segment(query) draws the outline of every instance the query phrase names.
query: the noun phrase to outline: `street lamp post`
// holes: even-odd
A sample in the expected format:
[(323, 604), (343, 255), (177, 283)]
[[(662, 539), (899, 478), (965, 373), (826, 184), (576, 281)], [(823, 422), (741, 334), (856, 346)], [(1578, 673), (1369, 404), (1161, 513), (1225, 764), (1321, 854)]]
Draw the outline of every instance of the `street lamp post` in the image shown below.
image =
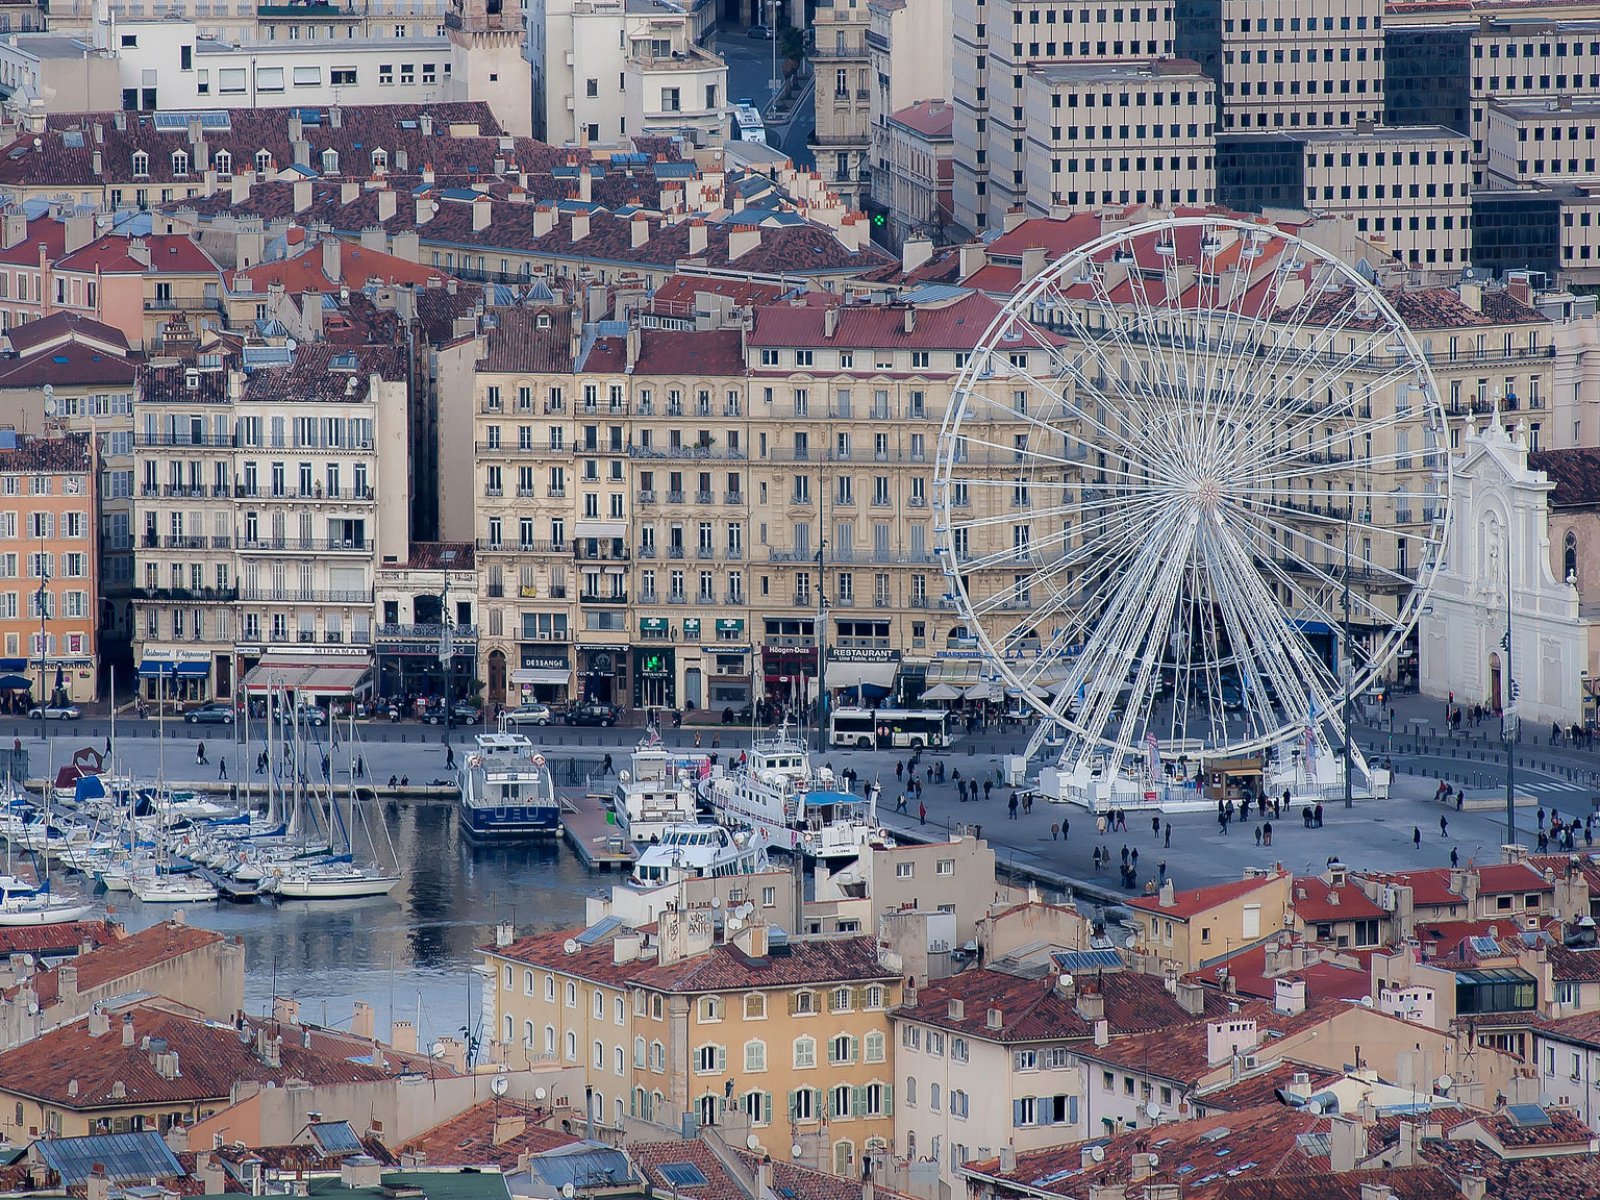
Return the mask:
[(769, 86), (771, 93), (775, 98), (781, 89), (781, 85), (778, 71), (777, 22), (778, 0), (767, 0), (769, 12), (768, 30), (771, 47), (771, 71)]
[(38, 699), (39, 723), (39, 737), (42, 742), (46, 737), (45, 727), (47, 696), (46, 690), (47, 654), (47, 618), (48, 594), (47, 587), (49, 577), (44, 540), (41, 536), (39, 558), (40, 585), (37, 595), (37, 606), (39, 610), (40, 626), (39, 646), (40, 684)]
[(445, 685), (445, 723), (447, 734), (453, 727), (453, 702), (451, 697), (453, 657), (453, 637), (448, 605), (448, 580), (446, 577), (440, 599), (440, 636), (438, 648), (438, 656)]
[(828, 696), (825, 680), (826, 670), (826, 634), (828, 609), (824, 588), (824, 554), (826, 538), (819, 540), (819, 549), (816, 557), (817, 611), (815, 639), (817, 647), (817, 751), (821, 753), (826, 749)]
[(1512, 586), (1511, 545), (1510, 531), (1508, 526), (1506, 532), (1505, 577), (1506, 581), (1504, 646), (1506, 657), (1502, 703), (1504, 716), (1502, 732), (1505, 743), (1506, 763), (1506, 845), (1516, 844), (1515, 815), (1515, 713), (1518, 688), (1513, 674), (1512, 639)]

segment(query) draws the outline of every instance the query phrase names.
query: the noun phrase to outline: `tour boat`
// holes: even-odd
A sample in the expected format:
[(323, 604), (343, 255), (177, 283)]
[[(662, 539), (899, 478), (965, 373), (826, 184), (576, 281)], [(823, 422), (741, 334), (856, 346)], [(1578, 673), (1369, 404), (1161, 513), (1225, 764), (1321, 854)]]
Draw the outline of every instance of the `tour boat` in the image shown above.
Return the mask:
[(875, 783), (869, 788), (865, 797), (850, 792), (828, 791), (811, 791), (804, 796), (804, 828), (800, 831), (797, 849), (806, 857), (821, 860), (854, 859), (870, 849), (891, 849), (896, 844), (891, 835), (876, 823), (876, 810), (879, 788)]
[(676, 755), (661, 745), (659, 736), (653, 733), (632, 754), (629, 769), (619, 773), (613, 797), (613, 806), (617, 827), (631, 842), (643, 844), (659, 840), (670, 826), (696, 822), (698, 814), (696, 782), (711, 775), (709, 757), (702, 755)]
[(715, 817), (725, 825), (749, 829), (761, 835), (765, 844), (781, 850), (793, 851), (798, 848), (803, 828), (806, 793), (824, 785), (831, 791), (831, 771), (813, 772), (807, 747), (784, 729), (772, 737), (756, 740), (743, 761), (735, 760), (723, 775), (705, 781), (705, 795)]
[(463, 830), (471, 837), (501, 839), (559, 836), (562, 832), (561, 809), (545, 759), (525, 736), (507, 731), (503, 723), (499, 732), (476, 735), (476, 749), (465, 756), (460, 769), (458, 806)]
[(644, 849), (634, 866), (629, 882), (635, 888), (655, 888), (693, 878), (707, 878), (761, 873), (770, 869), (764, 841), (759, 834), (746, 831), (735, 832), (721, 826), (696, 824), (681, 824), (669, 827), (657, 842)]

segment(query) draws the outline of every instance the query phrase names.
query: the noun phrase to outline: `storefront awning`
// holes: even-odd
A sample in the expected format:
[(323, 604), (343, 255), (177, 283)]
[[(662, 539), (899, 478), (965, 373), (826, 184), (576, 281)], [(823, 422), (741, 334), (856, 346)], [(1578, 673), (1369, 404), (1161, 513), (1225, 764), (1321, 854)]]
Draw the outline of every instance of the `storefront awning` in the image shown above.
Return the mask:
[(326, 662), (281, 662), (263, 661), (249, 671), (243, 682), (247, 693), (262, 694), (277, 690), (297, 693), (301, 696), (348, 697), (369, 691), (371, 685), (370, 666), (366, 661), (333, 660)]
[(928, 701), (947, 701), (962, 699), (962, 690), (951, 685), (941, 683), (926, 689), (922, 694), (921, 699)]
[(208, 661), (186, 660), (175, 662), (171, 659), (146, 657), (140, 661), (138, 673), (141, 677), (205, 678), (211, 673)]
[(990, 682), (980, 682), (965, 689), (964, 698), (970, 700), (1000, 700), (1001, 693), (997, 684)]
[(944, 684), (965, 688), (979, 681), (981, 673), (981, 662), (971, 659), (937, 659), (927, 667), (926, 680), (929, 685)]
[(571, 682), (571, 673), (568, 669), (554, 668), (517, 668), (510, 673), (510, 683), (517, 685), (565, 685)]
[(851, 689), (860, 686), (874, 687), (887, 690), (892, 688), (898, 669), (898, 661), (876, 662), (829, 661), (826, 666), (825, 686), (830, 690)]

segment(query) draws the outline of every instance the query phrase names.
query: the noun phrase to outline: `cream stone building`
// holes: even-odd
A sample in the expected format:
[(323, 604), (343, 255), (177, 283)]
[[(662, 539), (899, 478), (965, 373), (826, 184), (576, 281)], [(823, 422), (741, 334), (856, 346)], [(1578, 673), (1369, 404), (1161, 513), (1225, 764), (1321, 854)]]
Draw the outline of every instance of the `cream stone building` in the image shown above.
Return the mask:
[[(872, 199), (889, 210), (892, 238), (906, 229), (912, 204), (904, 189), (906, 185), (944, 193), (944, 208), (954, 217), (949, 195), (953, 153), (953, 114), (948, 103), (953, 89), (950, 8), (933, 0), (871, 0), (868, 6), (868, 28), (865, 37), (871, 83), (869, 109), (869, 158)], [(931, 156), (938, 160), (942, 149), (946, 176), (942, 183), (929, 177), (939, 172), (918, 171), (911, 182), (902, 171), (921, 151), (921, 146), (907, 146), (907, 132), (920, 133), (926, 123), (921, 118), (908, 123), (902, 115), (908, 110), (950, 112), (949, 122), (941, 118), (930, 135), (938, 139)]]
[(942, 99), (915, 102), (888, 115), (873, 131), (875, 173), (873, 187), (875, 201), (888, 210), (890, 243), (921, 235), (942, 240), (953, 225), (952, 191), (953, 169), (953, 109)]
[(1214, 84), (1187, 59), (1130, 63), (1077, 63), (1030, 67), (1023, 77), (1025, 209), (1037, 215), (1110, 205), (1209, 205), (1216, 197), (1213, 125), (1215, 107)]
[(813, 23), (814, 45), (809, 54), (815, 70), (814, 102), (815, 132), (809, 147), (816, 156), (817, 168), (829, 188), (838, 193), (852, 208), (859, 208), (870, 182), (869, 146), (874, 93), (868, 48), (869, 12), (866, 4), (825, 2), (817, 4)]
[(1278, 129), (1324, 129), (1380, 120), (1383, 114), (1384, 78), (1383, 0), (1348, 0), (1335, 4), (1311, 6), (1289, 0), (1223, 0), (1221, 7), (1221, 74), (1219, 82), (1223, 130)]

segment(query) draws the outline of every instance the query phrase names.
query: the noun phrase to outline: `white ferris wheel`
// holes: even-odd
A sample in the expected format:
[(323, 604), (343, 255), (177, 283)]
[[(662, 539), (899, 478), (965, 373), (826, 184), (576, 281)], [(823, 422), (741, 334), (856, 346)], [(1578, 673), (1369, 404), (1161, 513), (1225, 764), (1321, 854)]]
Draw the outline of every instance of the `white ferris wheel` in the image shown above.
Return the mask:
[(1343, 701), (1382, 680), (1406, 647), (1439, 566), (1450, 515), (1450, 467), (1443, 408), (1425, 353), (1366, 270), (1270, 224), (1194, 215), (1110, 230), (1024, 283), (981, 336), (959, 380), (940, 435), (934, 486), (937, 546), (960, 636), (977, 645), (998, 685), (1042, 715), (1029, 754), (1059, 729), (1063, 769), (1140, 764), (1152, 779), (1162, 763), (1278, 753), (1312, 757), (1343, 744)]

